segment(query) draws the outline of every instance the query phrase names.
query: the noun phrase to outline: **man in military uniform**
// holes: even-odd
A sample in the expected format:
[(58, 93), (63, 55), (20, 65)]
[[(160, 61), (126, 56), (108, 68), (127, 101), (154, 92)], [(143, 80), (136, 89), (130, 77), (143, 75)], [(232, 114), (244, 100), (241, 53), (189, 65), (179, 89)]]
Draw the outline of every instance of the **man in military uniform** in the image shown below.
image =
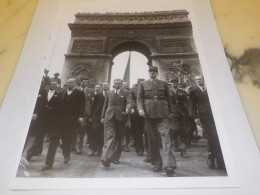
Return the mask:
[(208, 141), (209, 153), (207, 163), (210, 169), (212, 169), (216, 168), (215, 159), (217, 162), (217, 168), (225, 170), (225, 165), (219, 141), (215, 124), (213, 116), (211, 109), (209, 100), (206, 87), (205, 85), (203, 76), (196, 76), (195, 79), (197, 86), (190, 92), (191, 102), (193, 115), (195, 119), (196, 124), (204, 126), (203, 127), (207, 131), (208, 137)]
[(190, 108), (188, 104), (187, 94), (186, 93), (180, 86), (184, 86), (181, 84), (178, 85), (178, 78), (172, 78), (169, 83), (171, 84), (170, 94), (173, 107), (173, 116), (170, 120), (170, 132), (172, 139), (174, 142), (174, 146), (176, 150), (181, 152), (181, 156), (185, 158), (189, 157), (187, 153), (186, 154), (186, 149), (191, 147), (190, 146), (192, 133), (192, 127), (191, 122), (189, 117), (193, 116), (192, 115)]
[(158, 68), (150, 65), (149, 69), (149, 73), (150, 79), (140, 83), (137, 96), (137, 107), (140, 115), (145, 117), (145, 123), (147, 130), (148, 139), (151, 155), (151, 160), (154, 167), (154, 171), (157, 172), (161, 171), (162, 167), (165, 169), (167, 176), (172, 176), (176, 167), (176, 162), (173, 153), (173, 148), (169, 133), (169, 118), (172, 114), (173, 110), (172, 109), (170, 96), (169, 91), (168, 83), (164, 81), (160, 80), (156, 78), (158, 74)]
[(133, 108), (132, 108), (130, 117), (131, 121), (131, 131), (133, 135), (134, 141), (134, 145), (137, 155), (142, 156), (144, 152), (143, 138), (144, 130), (144, 118), (140, 116), (139, 116), (137, 108), (137, 97), (138, 87), (141, 82), (145, 80), (143, 79), (138, 79), (136, 84), (131, 88), (130, 93), (132, 98), (133, 104)]

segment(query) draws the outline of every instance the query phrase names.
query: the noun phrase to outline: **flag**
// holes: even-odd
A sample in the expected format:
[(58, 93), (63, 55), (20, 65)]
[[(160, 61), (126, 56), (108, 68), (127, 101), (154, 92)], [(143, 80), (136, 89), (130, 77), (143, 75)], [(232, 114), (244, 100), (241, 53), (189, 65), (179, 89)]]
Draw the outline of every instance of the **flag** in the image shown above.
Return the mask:
[(128, 83), (128, 87), (127, 85), (128, 89), (130, 86), (130, 67), (131, 55), (131, 51), (129, 54), (129, 58), (128, 59), (126, 68), (124, 73), (123, 80), (123, 81)]

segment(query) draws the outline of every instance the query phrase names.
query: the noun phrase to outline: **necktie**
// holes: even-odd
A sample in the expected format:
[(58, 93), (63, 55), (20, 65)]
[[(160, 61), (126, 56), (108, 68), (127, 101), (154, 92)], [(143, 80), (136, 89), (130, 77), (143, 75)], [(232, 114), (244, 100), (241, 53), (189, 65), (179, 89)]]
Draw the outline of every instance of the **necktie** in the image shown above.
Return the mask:
[(203, 87), (202, 86), (203, 92), (207, 93), (206, 87), (204, 86)]

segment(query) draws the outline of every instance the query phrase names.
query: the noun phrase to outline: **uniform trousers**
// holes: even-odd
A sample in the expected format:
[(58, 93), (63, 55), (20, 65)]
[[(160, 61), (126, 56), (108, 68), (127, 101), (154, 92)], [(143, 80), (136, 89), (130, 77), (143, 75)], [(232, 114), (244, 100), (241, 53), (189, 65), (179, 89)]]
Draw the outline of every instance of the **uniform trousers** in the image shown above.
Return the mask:
[(65, 158), (69, 157), (70, 155), (72, 139), (73, 139), (73, 134), (77, 127), (77, 121), (65, 121), (61, 123), (60, 123), (58, 127), (50, 132), (50, 142), (46, 159), (45, 164), (51, 166), (53, 165), (56, 152), (57, 148), (58, 147), (60, 143), (60, 138), (62, 141), (62, 153)]
[(117, 161), (120, 159), (122, 148), (122, 139), (123, 133), (125, 126), (126, 121), (120, 121), (113, 118), (113, 119), (104, 121), (104, 144), (102, 152), (101, 161), (111, 161), (109, 162)]
[(151, 158), (152, 164), (162, 166), (163, 168), (170, 167), (176, 168), (176, 163), (173, 152), (173, 147), (170, 136), (169, 131), (169, 121), (170, 120), (161, 118), (162, 119), (154, 118), (146, 118), (145, 120), (145, 124), (147, 129), (147, 133), (149, 145), (149, 149), (151, 154)]

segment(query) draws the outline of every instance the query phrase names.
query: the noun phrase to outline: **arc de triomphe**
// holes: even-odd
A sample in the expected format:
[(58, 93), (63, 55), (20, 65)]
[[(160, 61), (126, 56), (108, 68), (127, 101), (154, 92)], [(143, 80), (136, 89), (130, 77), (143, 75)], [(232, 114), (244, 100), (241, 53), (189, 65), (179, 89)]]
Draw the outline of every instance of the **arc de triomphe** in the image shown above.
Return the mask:
[(65, 54), (65, 61), (61, 76), (62, 80), (65, 81), (70, 77), (83, 78), (88, 79), (90, 83), (100, 83), (106, 80), (110, 80), (113, 61), (114, 57), (118, 54), (125, 51), (136, 51), (141, 53), (147, 57), (149, 65), (157, 66), (159, 69), (159, 75), (160, 79), (167, 80), (181, 69), (181, 74), (193, 74), (201, 72), (200, 64), (193, 37), (191, 22), (188, 17), (188, 12), (184, 10), (177, 10), (175, 11), (145, 12), (137, 13), (76, 13), (74, 23), (69, 23), (68, 25), (71, 31), (71, 37), (67, 54)]

